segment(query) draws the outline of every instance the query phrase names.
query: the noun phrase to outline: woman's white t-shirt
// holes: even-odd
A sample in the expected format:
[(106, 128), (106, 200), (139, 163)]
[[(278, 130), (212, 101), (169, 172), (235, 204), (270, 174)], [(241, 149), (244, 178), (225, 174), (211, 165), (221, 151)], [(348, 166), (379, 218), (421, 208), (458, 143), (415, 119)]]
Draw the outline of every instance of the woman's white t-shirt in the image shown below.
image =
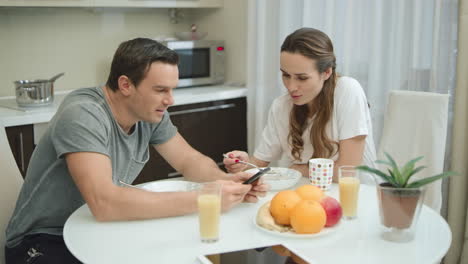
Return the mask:
[[(337, 142), (361, 135), (367, 135), (365, 141), (365, 147), (363, 155), (363, 164), (373, 167), (376, 156), (375, 146), (373, 141), (371, 120), (370, 113), (365, 94), (359, 82), (352, 78), (343, 76), (338, 78), (337, 84), (335, 88), (333, 113), (326, 130), (330, 139)], [(291, 147), (288, 142), (289, 126), (289, 115), (294, 103), (288, 93), (275, 99), (270, 109), (269, 115), (266, 127), (264, 128), (262, 138), (254, 153), (255, 157), (261, 160), (269, 162), (275, 161), (280, 159), (282, 154), (286, 154), (289, 164), (307, 164), (313, 153), (313, 147), (310, 140), (310, 132), (312, 123), (311, 119), (308, 120), (309, 124), (304, 132), (302, 136), (304, 144), (304, 148), (302, 152), (300, 161), (294, 159), (291, 153)], [(338, 158), (338, 153), (330, 158), (336, 161)]]

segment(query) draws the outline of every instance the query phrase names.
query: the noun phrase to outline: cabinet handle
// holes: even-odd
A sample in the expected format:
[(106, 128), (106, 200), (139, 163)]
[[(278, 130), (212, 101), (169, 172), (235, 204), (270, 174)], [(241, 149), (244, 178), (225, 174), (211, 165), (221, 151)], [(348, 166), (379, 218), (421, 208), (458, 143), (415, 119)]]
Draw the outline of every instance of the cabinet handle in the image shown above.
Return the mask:
[(236, 107), (236, 104), (232, 103), (228, 103), (230, 104), (226, 104), (214, 106), (204, 107), (191, 109), (169, 112), (169, 115), (172, 116), (184, 114), (194, 113), (206, 111), (210, 111), (224, 109), (232, 108)]
[(23, 146), (24, 148), (23, 139), (23, 134), (21, 131), (19, 134), (20, 151), (21, 168), (21, 169), (23, 173), (25, 172), (24, 157), (24, 150)]

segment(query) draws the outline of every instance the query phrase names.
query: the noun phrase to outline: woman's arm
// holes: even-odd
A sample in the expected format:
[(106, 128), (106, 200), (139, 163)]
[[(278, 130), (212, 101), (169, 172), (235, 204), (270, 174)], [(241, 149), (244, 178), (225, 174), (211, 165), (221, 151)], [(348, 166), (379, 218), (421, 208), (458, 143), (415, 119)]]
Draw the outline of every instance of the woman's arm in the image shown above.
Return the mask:
[[(365, 145), (365, 141), (366, 135), (361, 135), (349, 139), (343, 140), (339, 142), (339, 157), (337, 161), (335, 161), (334, 165), (333, 182), (338, 182), (338, 167), (348, 165), (353, 166), (357, 166), (361, 164)], [(289, 167), (302, 173), (302, 177), (309, 177), (309, 168), (308, 164), (293, 164)]]
[(338, 168), (345, 165), (356, 166), (361, 165), (365, 146), (366, 135), (362, 135), (339, 141), (339, 159), (335, 162), (334, 167), (333, 182), (338, 182)]
[(301, 172), (302, 176), (304, 177), (308, 177), (309, 175), (309, 168), (308, 164), (292, 164), (289, 168), (296, 170), (300, 172)]
[(243, 151), (239, 151), (235, 150), (237, 151), (233, 151), (226, 153), (226, 156), (223, 161), (226, 168), (228, 172), (233, 173), (239, 172), (244, 170), (249, 169), (249, 166), (245, 164), (239, 162), (240, 160), (255, 164), (256, 166), (261, 167), (266, 167), (268, 166), (270, 162), (264, 161), (257, 158), (253, 156), (249, 157), (248, 153), (247, 153)]

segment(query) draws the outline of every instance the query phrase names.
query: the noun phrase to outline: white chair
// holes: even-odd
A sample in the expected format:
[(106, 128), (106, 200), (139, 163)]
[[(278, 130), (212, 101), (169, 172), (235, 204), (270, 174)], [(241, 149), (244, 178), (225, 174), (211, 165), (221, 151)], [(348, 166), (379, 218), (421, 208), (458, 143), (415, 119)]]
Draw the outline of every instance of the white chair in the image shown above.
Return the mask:
[(6, 132), (4, 127), (0, 126), (0, 148), (2, 152), (0, 155), (1, 180), (0, 189), (0, 264), (5, 262), (4, 252), (5, 240), (5, 230), (12, 214), (16, 203), (23, 180), (12, 153), (7, 137)]
[[(441, 173), (444, 168), (444, 162), (447, 132), (448, 108), (449, 95), (436, 93), (393, 90), (390, 93), (384, 121), (384, 126), (381, 140), (377, 156), (381, 160), (384, 156), (384, 152), (388, 152), (400, 166), (411, 159), (420, 156), (425, 157), (415, 165), (424, 165), (428, 167), (412, 177), (412, 180), (419, 179), (435, 175)], [(441, 179), (427, 186), (424, 203), (435, 210), (440, 213), (442, 201)]]

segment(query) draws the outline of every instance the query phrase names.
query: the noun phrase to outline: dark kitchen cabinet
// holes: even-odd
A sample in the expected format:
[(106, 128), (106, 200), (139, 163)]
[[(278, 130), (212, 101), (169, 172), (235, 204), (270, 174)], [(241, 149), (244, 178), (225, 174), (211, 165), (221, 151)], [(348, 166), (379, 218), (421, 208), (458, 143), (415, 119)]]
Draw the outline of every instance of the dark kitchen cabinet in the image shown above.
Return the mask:
[[(238, 98), (234, 99), (222, 100), (175, 106), (169, 108), (171, 119), (175, 126), (177, 126), (179, 132), (192, 147), (213, 159), (222, 168), (223, 153), (232, 150), (247, 150), (247, 144), (246, 98)], [(5, 128), (10, 146), (20, 172), (24, 178), (34, 149), (34, 129), (32, 124), (27, 125), (15, 126)], [(151, 181), (181, 176), (150, 146), (150, 158), (140, 174), (134, 182), (136, 184)]]
[[(247, 150), (247, 144), (246, 98), (237, 98), (235, 99), (223, 100), (176, 106), (170, 107), (168, 111), (175, 126), (177, 126), (179, 132), (192, 147), (211, 158), (222, 168), (223, 153), (233, 150)], [(181, 176), (150, 146), (150, 159), (134, 182), (134, 184), (163, 179)]]
[(32, 153), (34, 149), (34, 138), (33, 125), (23, 125), (19, 126), (6, 127), (6, 132), (9, 143), (14, 157), (16, 161), (18, 167), (24, 179), (26, 173)]

